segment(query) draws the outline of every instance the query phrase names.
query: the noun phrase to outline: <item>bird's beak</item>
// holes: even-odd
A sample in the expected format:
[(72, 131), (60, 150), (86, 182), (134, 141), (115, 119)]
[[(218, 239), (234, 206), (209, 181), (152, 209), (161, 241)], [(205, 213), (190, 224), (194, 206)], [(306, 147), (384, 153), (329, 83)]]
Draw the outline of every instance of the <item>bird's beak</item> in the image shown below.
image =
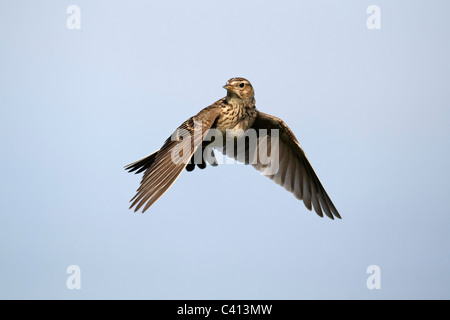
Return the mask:
[(227, 84), (223, 86), (224, 89), (229, 90), (232, 88), (232, 87)]

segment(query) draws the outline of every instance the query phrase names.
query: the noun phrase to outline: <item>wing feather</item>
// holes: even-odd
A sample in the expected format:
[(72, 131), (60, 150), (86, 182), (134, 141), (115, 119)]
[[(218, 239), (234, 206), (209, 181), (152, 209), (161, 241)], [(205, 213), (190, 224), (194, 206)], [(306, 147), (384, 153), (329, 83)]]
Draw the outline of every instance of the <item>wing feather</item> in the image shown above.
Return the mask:
[[(131, 172), (134, 171), (141, 172), (145, 170), (140, 186), (137, 190), (136, 195), (130, 200), (131, 204), (130, 208), (135, 207), (135, 212), (143, 207), (143, 213), (166, 192), (175, 181), (184, 169), (195, 152), (202, 143), (207, 133), (221, 112), (220, 99), (218, 102), (202, 110), (195, 116), (188, 119), (175, 130), (171, 137), (166, 140), (160, 150), (147, 157), (130, 164), (124, 167)], [(179, 157), (175, 162), (173, 158), (173, 153), (178, 153)], [(196, 126), (202, 129), (199, 135), (196, 129)], [(174, 137), (183, 137), (183, 139), (174, 139)]]
[[(278, 172), (266, 176), (282, 186), (287, 190), (293, 193), (296, 198), (303, 201), (306, 207), (310, 210), (314, 209), (317, 214), (322, 217), (323, 213), (332, 219), (341, 217), (322, 185), (307, 158), (297, 139), (292, 132), (282, 120), (264, 113), (258, 111), (257, 117), (252, 127), (258, 133), (258, 147), (261, 141), (268, 138), (259, 135), (260, 129), (267, 129), (267, 135), (271, 134), (270, 129), (279, 129), (279, 165)], [(252, 166), (259, 171), (264, 172), (265, 167), (258, 163)]]

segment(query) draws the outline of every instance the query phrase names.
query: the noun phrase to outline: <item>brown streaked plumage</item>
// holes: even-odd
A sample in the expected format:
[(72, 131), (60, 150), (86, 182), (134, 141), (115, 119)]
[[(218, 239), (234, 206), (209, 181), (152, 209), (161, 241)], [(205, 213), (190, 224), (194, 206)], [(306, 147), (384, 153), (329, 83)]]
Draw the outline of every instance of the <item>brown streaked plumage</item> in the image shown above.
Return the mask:
[[(135, 206), (135, 212), (143, 207), (143, 213), (168, 190), (184, 169), (191, 171), (197, 166), (202, 169), (206, 167), (206, 161), (202, 158), (202, 162), (196, 164), (192, 161), (196, 152), (202, 152), (210, 142), (206, 143), (205, 137), (210, 129), (215, 129), (225, 134), (228, 129), (241, 129), (245, 131), (249, 129), (255, 129), (257, 133), (257, 146), (262, 145), (262, 141), (270, 137), (272, 131), (269, 129), (278, 129), (279, 135), (279, 170), (274, 174), (265, 175), (289, 191), (297, 198), (303, 201), (306, 207), (310, 210), (314, 209), (319, 216), (323, 217), (323, 213), (332, 219), (341, 217), (326, 192), (309, 162), (297, 139), (284, 122), (280, 119), (258, 111), (255, 106), (254, 90), (249, 81), (243, 78), (231, 78), (224, 87), (227, 91), (227, 96), (217, 101), (194, 116), (185, 121), (173, 134), (179, 136), (183, 133), (189, 135), (192, 139), (183, 139), (179, 142), (168, 138), (160, 150), (125, 167), (129, 172), (139, 173), (145, 171), (136, 195), (131, 199), (131, 208)], [(221, 151), (227, 155), (249, 164), (263, 173), (266, 167), (259, 162), (249, 162), (249, 149), (245, 150), (245, 158), (239, 156), (235, 150), (228, 150), (224, 147)], [(172, 154), (176, 150), (180, 156), (180, 161), (176, 163), (172, 160)], [(194, 130), (195, 124), (201, 122), (201, 130)], [(267, 129), (267, 133), (263, 135), (260, 130)], [(190, 151), (179, 153), (181, 149)]]

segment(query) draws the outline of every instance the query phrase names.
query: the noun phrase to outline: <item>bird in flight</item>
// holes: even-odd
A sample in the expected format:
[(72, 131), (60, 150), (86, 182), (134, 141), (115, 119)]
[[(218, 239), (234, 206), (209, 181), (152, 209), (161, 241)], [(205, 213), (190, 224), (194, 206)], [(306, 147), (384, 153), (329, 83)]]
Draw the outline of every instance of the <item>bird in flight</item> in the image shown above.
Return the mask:
[[(308, 210), (313, 210), (322, 218), (323, 214), (332, 219), (341, 217), (318, 178), (294, 134), (281, 119), (261, 112), (255, 106), (254, 90), (250, 82), (243, 78), (238, 77), (229, 79), (224, 87), (227, 91), (227, 95), (201, 111), (181, 124), (165, 142), (159, 150), (137, 161), (125, 166), (126, 171), (138, 173), (144, 172), (140, 185), (135, 196), (130, 200), (131, 204), (130, 209), (134, 207), (136, 212), (143, 207), (143, 213), (168, 190), (184, 169), (191, 172), (197, 165), (201, 170), (205, 168), (207, 163), (217, 165), (210, 148), (215, 148), (226, 155), (246, 164), (250, 164), (255, 168), (294, 195), (297, 199), (302, 200)], [(264, 152), (276, 160), (269, 163), (264, 161)], [(210, 138), (210, 132), (214, 132), (214, 139)], [(228, 141), (236, 142), (229, 147)]]

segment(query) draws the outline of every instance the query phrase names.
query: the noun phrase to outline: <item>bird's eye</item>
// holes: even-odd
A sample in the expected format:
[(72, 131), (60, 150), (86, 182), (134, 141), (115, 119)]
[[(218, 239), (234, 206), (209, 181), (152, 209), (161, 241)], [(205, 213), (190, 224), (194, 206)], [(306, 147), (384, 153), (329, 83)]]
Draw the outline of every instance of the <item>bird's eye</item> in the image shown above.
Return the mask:
[(244, 83), (240, 83), (239, 87), (240, 86), (242, 88), (246, 85)]

